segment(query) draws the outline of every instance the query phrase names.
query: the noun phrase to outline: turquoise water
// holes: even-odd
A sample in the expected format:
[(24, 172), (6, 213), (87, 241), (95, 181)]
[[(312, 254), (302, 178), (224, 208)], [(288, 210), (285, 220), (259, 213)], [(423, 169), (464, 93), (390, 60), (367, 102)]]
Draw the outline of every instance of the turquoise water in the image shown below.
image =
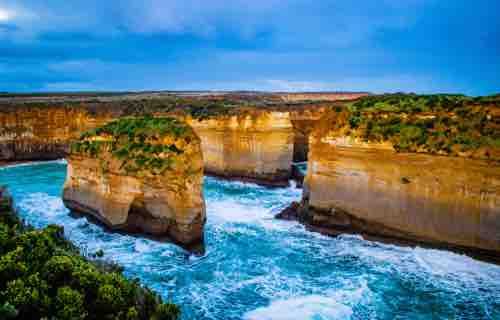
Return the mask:
[(64, 225), (67, 236), (85, 251), (92, 253), (103, 248), (107, 258), (124, 265), (127, 277), (136, 277), (162, 295), (182, 305), (184, 319), (313, 320), (340, 319), (500, 319), (500, 267), (446, 251), (405, 248), (365, 241), (355, 236), (345, 236), (334, 239), (307, 232), (297, 223), (273, 220), (273, 215), (290, 202), (300, 198), (300, 190), (294, 188), (268, 189), (254, 185), (207, 178), (205, 184), (208, 220), (206, 228), (206, 255), (199, 257), (192, 256), (176, 246), (128, 236), (108, 233), (83, 218), (76, 219), (69, 216), (59, 197), (64, 180), (66, 167), (62, 161), (0, 169), (0, 184), (8, 184), (23, 218), (36, 227), (42, 227), (50, 223)]

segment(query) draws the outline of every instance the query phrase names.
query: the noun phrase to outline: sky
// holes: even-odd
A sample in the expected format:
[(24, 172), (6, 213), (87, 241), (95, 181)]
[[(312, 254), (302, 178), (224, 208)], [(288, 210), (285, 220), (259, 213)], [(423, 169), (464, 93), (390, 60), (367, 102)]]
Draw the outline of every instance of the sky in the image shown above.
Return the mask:
[(0, 0), (0, 91), (21, 92), (46, 91), (209, 90), (317, 91), (347, 91), (441, 93), (463, 93), (471, 95), (486, 95), (500, 92), (500, 0), (281, 0), (84, 0)]

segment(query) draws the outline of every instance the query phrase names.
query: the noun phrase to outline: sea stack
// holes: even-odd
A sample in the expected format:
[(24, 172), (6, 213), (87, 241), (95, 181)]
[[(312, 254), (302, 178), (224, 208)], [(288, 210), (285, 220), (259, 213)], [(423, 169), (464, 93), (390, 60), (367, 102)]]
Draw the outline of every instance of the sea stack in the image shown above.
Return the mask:
[(187, 123), (171, 118), (140, 117), (142, 118), (122, 118), (85, 133), (72, 145), (68, 160), (68, 171), (63, 193), (63, 199), (66, 206), (77, 212), (91, 215), (112, 229), (133, 233), (141, 233), (169, 239), (185, 247), (192, 247), (201, 244), (203, 240), (203, 230), (206, 218), (203, 191), (203, 160), (200, 139)]
[(201, 120), (197, 119), (186, 119), (202, 139), (202, 145), (205, 162), (206, 173), (226, 178), (252, 182), (270, 186), (287, 186), (291, 175), (291, 166), (293, 158), (293, 142), (294, 134), (289, 112), (262, 111), (254, 109), (241, 109), (239, 115), (220, 115)]

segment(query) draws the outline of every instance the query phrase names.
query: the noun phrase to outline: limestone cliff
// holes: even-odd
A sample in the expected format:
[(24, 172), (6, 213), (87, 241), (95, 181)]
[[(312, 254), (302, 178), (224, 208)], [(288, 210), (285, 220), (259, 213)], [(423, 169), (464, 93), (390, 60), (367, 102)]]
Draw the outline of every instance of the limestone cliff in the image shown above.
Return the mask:
[(188, 119), (189, 123), (201, 138), (205, 164), (205, 169), (207, 173), (229, 178), (234, 178), (274, 185), (287, 185), (291, 172), (291, 165), (293, 157), (294, 132), (289, 112), (249, 110), (237, 115), (220, 116), (204, 120)]
[(328, 107), (324, 104), (287, 104), (282, 102), (272, 105), (242, 106), (240, 100), (229, 106), (219, 101), (201, 100), (189, 101), (167, 98), (155, 100), (120, 100), (93, 102), (89, 101), (67, 102), (35, 102), (0, 105), (0, 160), (12, 161), (27, 160), (47, 160), (61, 158), (67, 154), (71, 140), (76, 139), (82, 132), (97, 127), (122, 116), (147, 114), (151, 113), (160, 116), (172, 116), (189, 121), (201, 139), (207, 172), (228, 178), (242, 179), (269, 185), (286, 185), (290, 177), (292, 161), (305, 161), (307, 154), (308, 136), (313, 126)]
[(302, 162), (307, 161), (307, 157), (309, 149), (309, 137), (312, 131), (321, 118), (331, 107), (330, 105), (321, 104), (300, 110), (290, 110), (290, 118), (293, 128), (294, 134), (293, 157), (293, 162)]
[(103, 124), (112, 119), (114, 115), (108, 112), (91, 113), (88, 108), (76, 106), (40, 106), (27, 104), (10, 108), (3, 105), (0, 114), (0, 160), (12, 161), (27, 160), (51, 160), (61, 158), (67, 153), (70, 139), (75, 139), (81, 132)]
[(91, 215), (113, 229), (150, 234), (161, 237), (165, 236), (180, 244), (187, 246), (195, 245), (203, 241), (203, 228), (205, 221), (205, 205), (202, 191), (203, 177), (203, 162), (200, 139), (187, 124), (171, 118), (122, 118), (97, 129), (83, 134), (80, 140), (73, 144), (68, 159), (68, 172), (63, 194), (64, 203), (71, 209)]
[(299, 218), (313, 229), (332, 235), (347, 232), (361, 233), (366, 235), (422, 242), (434, 245), (455, 247), (475, 251), (480, 251), (497, 257), (500, 252), (500, 166), (498, 161), (477, 159), (455, 156), (430, 155), (425, 153), (411, 153), (397, 152), (390, 141), (369, 141), (355, 135), (341, 114), (331, 113), (323, 118), (311, 136), (308, 167)]

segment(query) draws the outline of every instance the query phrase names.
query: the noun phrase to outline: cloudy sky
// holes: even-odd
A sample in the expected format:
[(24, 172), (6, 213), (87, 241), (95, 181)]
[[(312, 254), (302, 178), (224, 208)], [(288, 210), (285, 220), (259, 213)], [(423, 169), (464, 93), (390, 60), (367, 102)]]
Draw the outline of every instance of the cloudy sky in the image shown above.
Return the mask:
[(460, 92), (476, 95), (500, 92), (500, 1), (496, 0), (283, 0), (109, 0), (0, 0), (0, 91), (129, 90), (191, 90), (195, 89), (316, 91), (337, 90), (384, 92), (404, 91), (423, 92)]

